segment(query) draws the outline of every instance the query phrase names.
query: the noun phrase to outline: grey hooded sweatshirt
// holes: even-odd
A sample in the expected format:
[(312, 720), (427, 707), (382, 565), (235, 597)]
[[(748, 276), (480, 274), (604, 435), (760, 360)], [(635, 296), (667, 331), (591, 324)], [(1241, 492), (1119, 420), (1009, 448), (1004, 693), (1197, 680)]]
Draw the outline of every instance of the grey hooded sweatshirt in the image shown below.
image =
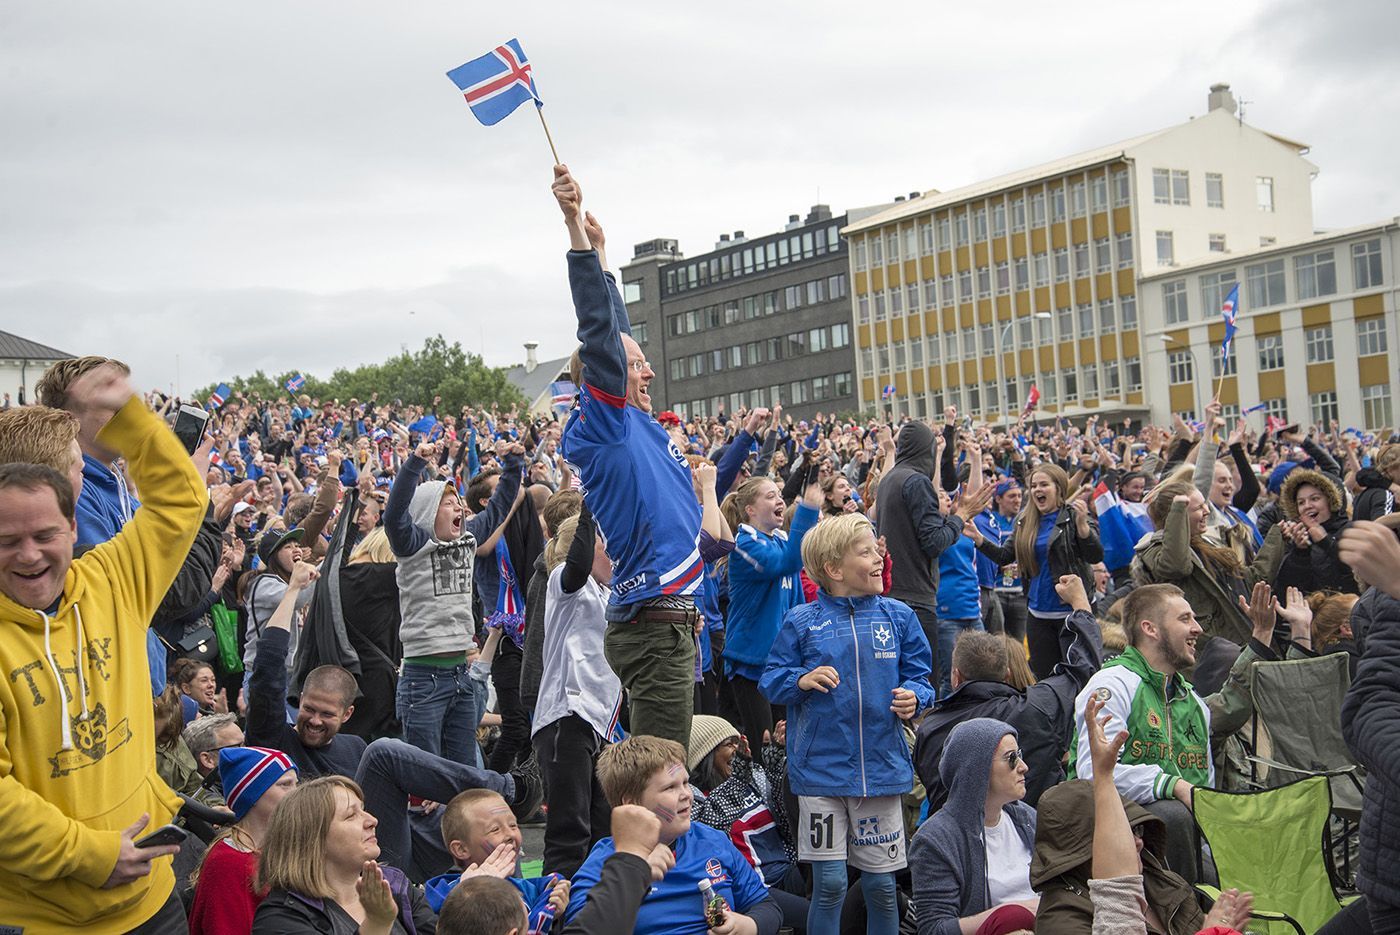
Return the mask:
[[(991, 909), (987, 889), (984, 826), (986, 793), (996, 748), (1005, 735), (1018, 736), (1015, 728), (1005, 722), (989, 718), (974, 718), (956, 726), (948, 736), (938, 771), (949, 792), (947, 802), (920, 827), (912, 839), (909, 856), (918, 935), (960, 935), (959, 919)], [(1003, 807), (1004, 818), (1011, 821), (1027, 848), (1034, 852), (1036, 811), (1019, 800)]]
[(429, 464), (415, 454), (405, 461), (395, 479), (384, 514), (385, 533), (398, 560), (396, 571), (402, 621), (400, 635), (405, 659), (438, 654), (464, 652), (474, 635), (473, 598), (473, 565), (479, 538), (487, 538), (506, 518), (519, 489), (523, 459), (507, 455), (497, 489), (483, 511), (463, 521), (457, 537), (449, 542), (434, 537), (435, 518), (446, 488), (446, 481), (422, 481)]
[(879, 533), (885, 537), (892, 564), (892, 581), (889, 596), (913, 606), (931, 609), (935, 608), (938, 577), (937, 566), (939, 555), (957, 541), (963, 526), (961, 519), (941, 513), (932, 484), (935, 468), (933, 431), (923, 422), (911, 421), (900, 428), (896, 446), (896, 464), (880, 482), (876, 504)]

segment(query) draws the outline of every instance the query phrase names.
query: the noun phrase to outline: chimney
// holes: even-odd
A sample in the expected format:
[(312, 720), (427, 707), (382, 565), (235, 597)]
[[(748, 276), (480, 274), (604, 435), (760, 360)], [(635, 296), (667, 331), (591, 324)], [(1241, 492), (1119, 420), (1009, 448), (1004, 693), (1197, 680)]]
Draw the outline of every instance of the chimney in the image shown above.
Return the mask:
[(538, 346), (538, 342), (532, 341), (528, 341), (523, 344), (526, 352), (526, 359), (524, 367), (527, 374), (532, 373), (538, 366), (536, 350)]
[(821, 204), (813, 205), (803, 223), (809, 224), (827, 220), (831, 220), (833, 216), (829, 205)]
[(922, 193), (918, 191), (911, 191), (908, 196), (908, 200), (914, 200), (920, 198)]
[(796, 214), (789, 215), (787, 223), (784, 228), (785, 231), (790, 231), (799, 227), (802, 226), (801, 219), (801, 215)]
[(1231, 91), (1229, 83), (1217, 83), (1211, 85), (1208, 100), (1208, 111), (1212, 112), (1218, 109), (1223, 109), (1231, 114), (1235, 114), (1237, 110), (1237, 103)]
[(897, 195), (892, 199), (896, 203), (900, 203), (905, 200), (905, 196), (901, 195)]
[(745, 242), (746, 240), (743, 230), (736, 230), (733, 235), (733, 243), (738, 244)]

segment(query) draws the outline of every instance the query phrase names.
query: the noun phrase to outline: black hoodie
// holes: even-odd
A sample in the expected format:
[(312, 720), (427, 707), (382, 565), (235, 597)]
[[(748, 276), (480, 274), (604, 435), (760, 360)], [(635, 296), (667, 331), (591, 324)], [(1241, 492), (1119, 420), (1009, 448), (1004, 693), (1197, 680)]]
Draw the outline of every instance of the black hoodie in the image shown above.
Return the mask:
[(955, 543), (964, 525), (959, 517), (942, 515), (932, 484), (935, 468), (933, 431), (922, 422), (912, 421), (899, 428), (895, 465), (880, 483), (877, 499), (877, 517), (880, 534), (884, 536), (892, 563), (892, 583), (889, 596), (911, 605), (931, 609), (936, 606), (938, 556)]

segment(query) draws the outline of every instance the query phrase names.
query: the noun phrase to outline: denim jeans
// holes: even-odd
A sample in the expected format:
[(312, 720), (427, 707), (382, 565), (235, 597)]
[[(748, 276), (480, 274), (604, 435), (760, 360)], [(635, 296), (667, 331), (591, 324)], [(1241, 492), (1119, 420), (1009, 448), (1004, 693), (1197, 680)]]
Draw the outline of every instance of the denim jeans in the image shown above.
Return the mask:
[(407, 871), (412, 851), (408, 799), (411, 794), (440, 804), (437, 810), (438, 821), (445, 805), (460, 792), (475, 788), (484, 788), (499, 792), (509, 805), (515, 798), (515, 782), (512, 776), (492, 772), (434, 755), (404, 741), (385, 738), (372, 742), (365, 750), (355, 777), (365, 795), (365, 809), (380, 821), (376, 830), (381, 850), (381, 861)]
[(477, 714), (476, 685), (470, 677), (466, 665), (444, 667), (404, 662), (396, 692), (396, 713), (402, 725), (404, 740), (420, 749), (456, 762), (480, 768), (483, 764), (480, 748), (476, 740)]
[(937, 675), (939, 696), (944, 698), (951, 690), (951, 662), (954, 645), (959, 634), (965, 630), (983, 631), (984, 627), (980, 618), (945, 618), (939, 617), (937, 622), (939, 650)]

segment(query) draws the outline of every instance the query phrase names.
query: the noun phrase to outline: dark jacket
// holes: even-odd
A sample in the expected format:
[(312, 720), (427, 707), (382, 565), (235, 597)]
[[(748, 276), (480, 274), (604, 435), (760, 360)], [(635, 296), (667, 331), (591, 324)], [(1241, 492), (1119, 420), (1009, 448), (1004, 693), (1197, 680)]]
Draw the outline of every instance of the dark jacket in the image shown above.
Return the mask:
[(1353, 502), (1352, 518), (1356, 520), (1376, 520), (1383, 516), (1400, 509), (1400, 501), (1390, 489), (1391, 480), (1375, 468), (1364, 468), (1357, 473), (1356, 481), (1363, 489)]
[(895, 466), (881, 479), (877, 504), (877, 522), (893, 564), (893, 576), (889, 596), (909, 604), (927, 608), (935, 608), (938, 578), (937, 565), (939, 554), (954, 543), (961, 533), (963, 524), (959, 517), (942, 515), (931, 483), (935, 468), (933, 447), (935, 438), (933, 431), (922, 422), (912, 421), (901, 427), (897, 441)]
[(399, 736), (400, 730), (395, 708), (398, 660), (402, 658), (402, 646), (399, 639), (400, 609), (395, 562), (361, 562), (340, 567), (341, 604), (348, 639), (359, 657), (361, 671), (357, 678), (360, 690), (353, 715), (342, 729), (370, 741), (383, 737)]
[[(1059, 511), (1047, 548), (1047, 556), (1052, 577), (1056, 578), (1069, 574), (1078, 575), (1083, 583), (1086, 595), (1096, 593), (1091, 565), (1103, 560), (1104, 554), (1098, 531), (1098, 521), (1093, 509), (1088, 512), (1089, 537), (1081, 539), (1077, 534), (1075, 510), (1063, 506)], [(1014, 545), (1014, 534), (1028, 520), (1025, 511), (1017, 516), (1015, 529), (1004, 545), (998, 545), (986, 539), (976, 548), (1001, 566), (1017, 562)], [(1027, 595), (1033, 578), (1022, 569), (1022, 592)]]
[[(908, 862), (912, 871), (913, 895), (918, 935), (960, 935), (959, 920), (990, 909), (986, 875), (986, 845), (984, 833), (985, 799), (995, 751), (1003, 736), (1017, 733), (1015, 728), (1004, 722), (980, 717), (958, 725), (948, 739), (947, 752), (940, 765), (940, 775), (950, 792), (946, 804), (920, 827), (912, 839)], [(1023, 802), (1013, 802), (1004, 807), (1002, 820), (1010, 820), (1029, 850), (1034, 847), (1036, 811)]]
[(1400, 602), (1372, 587), (1354, 609), (1354, 628), (1365, 630), (1365, 650), (1342, 707), (1342, 726), (1347, 745), (1368, 772), (1363, 802), (1357, 887), (1367, 896), (1391, 906), (1400, 906), (1400, 879), (1395, 871), (1400, 862)]
[(560, 935), (611, 935), (633, 931), (639, 907), (652, 885), (651, 867), (648, 862), (637, 856), (626, 853), (614, 853), (605, 860), (597, 883), (591, 888), (584, 906), (572, 920), (561, 930)]
[[(1095, 807), (1091, 781), (1077, 780), (1058, 785), (1043, 797), (1037, 809), (1036, 842), (1031, 867), (1031, 884), (1042, 895), (1035, 922), (1037, 935), (1091, 935), (1094, 913), (1088, 883), (1091, 876)], [(1204, 917), (1190, 886), (1183, 878), (1167, 869), (1163, 860), (1166, 838), (1165, 823), (1138, 804), (1124, 797), (1122, 801), (1131, 827), (1143, 829), (1142, 872), (1145, 898), (1168, 929), (1163, 935), (1192, 935), (1203, 927)]]
[[(272, 890), (259, 906), (252, 927), (252, 935), (302, 935), (307, 932), (322, 935), (357, 935), (360, 927), (342, 913), (332, 914), (326, 901), (280, 890)], [(401, 871), (391, 866), (383, 865), (382, 870), (400, 911), (392, 929), (393, 935), (436, 935), (437, 917), (429, 907), (420, 888), (412, 885)]]
[(1066, 618), (1060, 633), (1061, 661), (1057, 663), (1051, 675), (1022, 692), (1000, 681), (967, 681), (935, 706), (919, 727), (913, 752), (916, 768), (927, 793), (930, 814), (942, 807), (948, 795), (940, 774), (942, 755), (949, 734), (956, 725), (973, 718), (991, 718), (1009, 723), (1016, 729), (1028, 766), (1025, 804), (1035, 807), (1041, 794), (1064, 778), (1063, 757), (1070, 744), (1075, 723), (1074, 699), (1102, 664), (1103, 650), (1100, 628), (1089, 612), (1073, 612)]
[(1300, 468), (1289, 473), (1281, 488), (1278, 501), (1284, 517), (1289, 520), (1298, 520), (1297, 496), (1299, 487), (1309, 485), (1316, 487), (1326, 495), (1332, 516), (1321, 525), (1326, 534), (1322, 540), (1314, 542), (1306, 548), (1298, 548), (1290, 543), (1285, 546), (1284, 556), (1273, 585), (1275, 593), (1284, 594), (1288, 587), (1297, 587), (1304, 595), (1321, 589), (1349, 593), (1359, 593), (1360, 589), (1354, 576), (1338, 555), (1337, 535), (1349, 524), (1340, 488), (1321, 472)]
[(549, 573), (542, 550), (536, 560), (527, 584), (525, 595), (525, 630), (520, 683), (521, 700), (527, 710), (532, 712), (537, 704), (543, 666), (542, 657), (545, 629), (545, 604), (547, 596)]

